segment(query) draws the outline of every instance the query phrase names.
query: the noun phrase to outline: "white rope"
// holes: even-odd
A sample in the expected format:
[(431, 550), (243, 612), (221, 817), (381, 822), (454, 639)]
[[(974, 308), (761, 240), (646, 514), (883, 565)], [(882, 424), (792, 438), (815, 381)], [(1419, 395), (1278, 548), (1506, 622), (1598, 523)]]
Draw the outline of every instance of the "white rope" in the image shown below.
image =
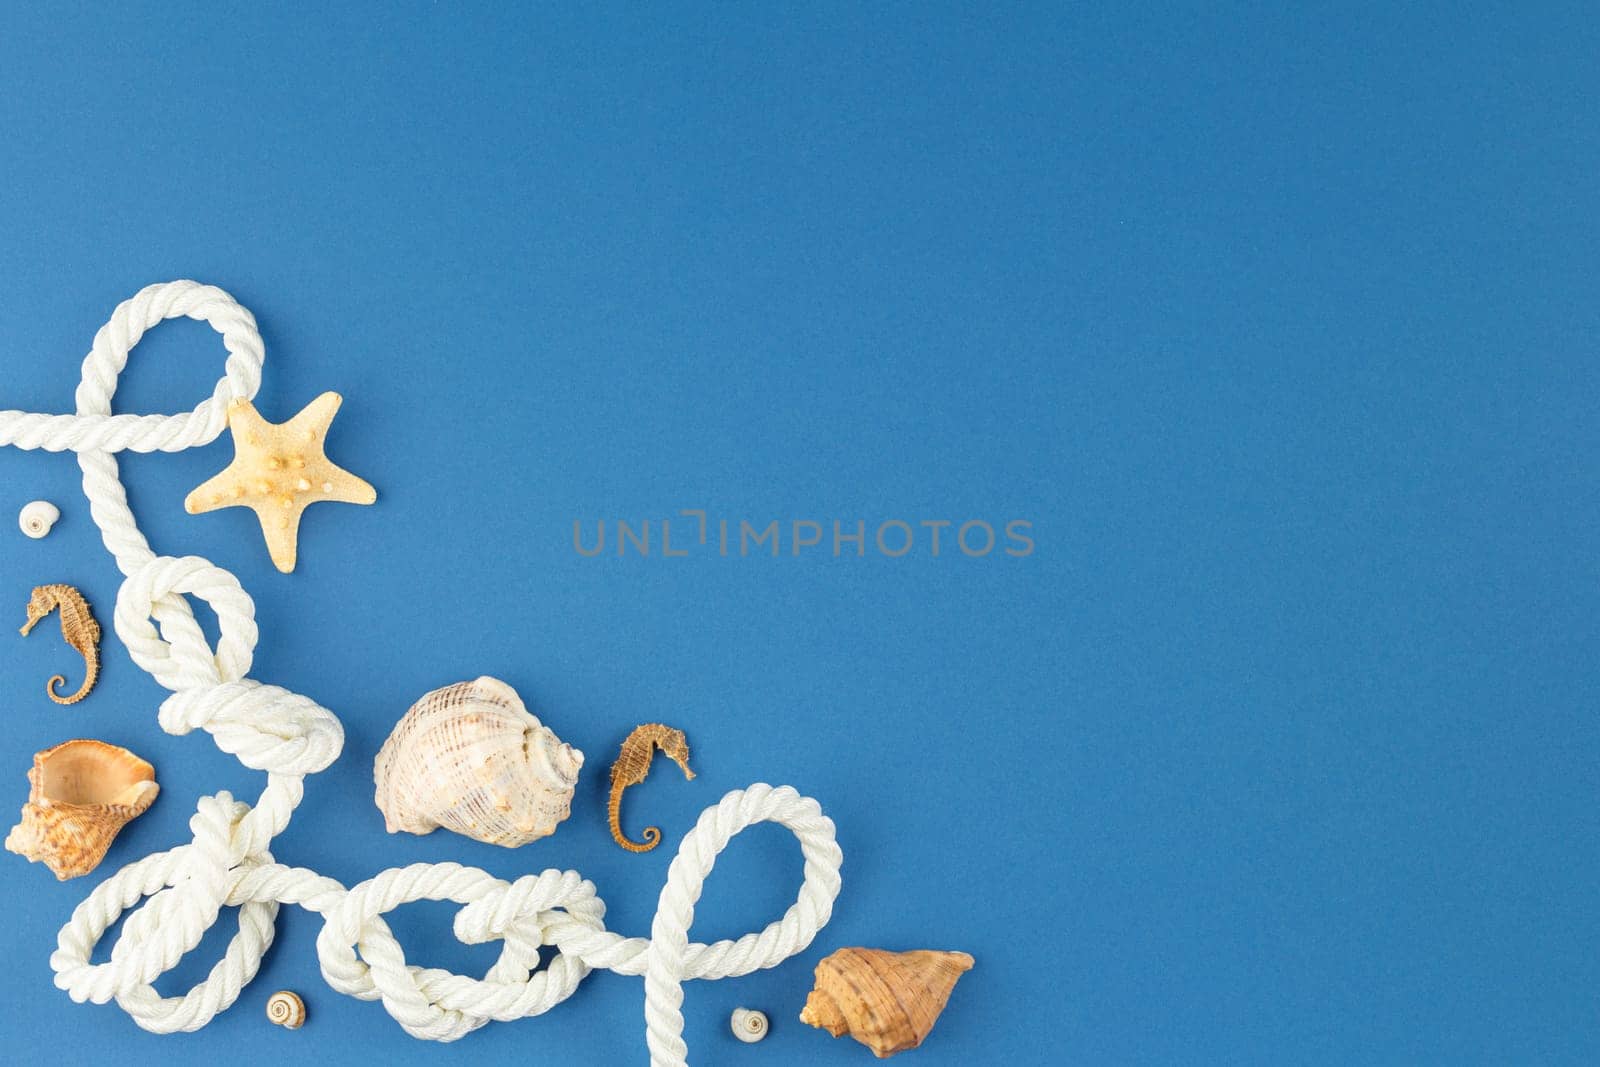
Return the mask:
[[(419, 1038), (452, 1041), (490, 1021), (540, 1015), (571, 995), (592, 968), (645, 976), (646, 1037), (653, 1067), (684, 1067), (682, 982), (742, 975), (778, 964), (805, 949), (828, 919), (840, 886), (841, 857), (832, 826), (816, 802), (789, 788), (759, 784), (727, 794), (685, 835), (661, 892), (649, 939), (620, 937), (603, 926), (605, 907), (592, 884), (573, 871), (548, 870), (509, 883), (458, 863), (420, 864), (384, 872), (348, 890), (330, 877), (276, 863), (268, 850), (302, 799), (304, 777), (328, 767), (339, 755), (344, 735), (337, 717), (308, 698), (247, 678), (257, 637), (253, 601), (231, 573), (201, 558), (155, 556), (127, 504), (114, 452), (177, 451), (214, 441), (224, 427), (231, 399), (253, 397), (259, 385), (264, 350), (252, 316), (221, 289), (182, 280), (148, 287), (117, 308), (85, 358), (73, 416), (0, 411), (0, 445), (77, 453), (93, 518), (125, 578), (117, 597), (113, 627), (137, 664), (173, 693), (161, 706), (158, 723), (170, 734), (206, 730), (221, 749), (269, 777), (254, 807), (223, 792), (201, 798), (190, 824), (194, 841), (131, 863), (95, 888), (62, 929), (51, 961), (56, 983), (76, 1001), (117, 1002), (144, 1029), (162, 1033), (197, 1030), (232, 1004), (255, 975), (272, 940), (279, 904), (298, 904), (325, 917), (317, 948), (322, 974), (335, 991), (381, 1002), (407, 1032)], [(777, 922), (737, 940), (703, 944), (687, 940), (696, 903), (717, 856), (739, 832), (760, 822), (778, 822), (798, 836), (806, 865), (798, 899)], [(177, 415), (111, 415), (111, 399), (130, 350), (148, 328), (177, 315), (205, 321), (220, 333), (229, 358), (214, 393), (190, 412)], [(504, 942), (499, 959), (482, 980), (409, 964), (382, 915), (405, 903), (422, 899), (458, 902), (454, 932), (463, 943)], [(238, 906), (238, 931), (206, 979), (180, 997), (161, 997), (151, 984), (198, 944), (225, 906)], [(215, 611), (222, 631), (216, 649), (208, 645), (186, 597), (197, 596)], [(134, 905), (106, 963), (89, 963), (104, 933)], [(542, 944), (559, 950), (547, 968), (536, 971)]]

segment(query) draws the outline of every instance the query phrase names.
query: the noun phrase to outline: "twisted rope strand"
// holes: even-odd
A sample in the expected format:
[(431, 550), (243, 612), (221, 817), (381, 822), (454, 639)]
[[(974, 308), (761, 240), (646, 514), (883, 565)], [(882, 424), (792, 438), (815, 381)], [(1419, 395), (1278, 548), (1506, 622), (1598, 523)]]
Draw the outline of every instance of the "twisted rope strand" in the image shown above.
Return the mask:
[[(453, 1041), (492, 1020), (507, 1021), (543, 1014), (570, 996), (592, 969), (645, 977), (646, 1040), (653, 1067), (687, 1067), (681, 1008), (684, 981), (741, 975), (771, 967), (804, 950), (828, 921), (840, 887), (841, 851), (818, 803), (791, 788), (759, 784), (731, 792), (702, 814), (669, 868), (648, 939), (623, 937), (604, 927), (605, 906), (594, 885), (574, 871), (548, 870), (507, 882), (459, 863), (419, 864), (387, 870), (352, 888), (310, 870), (276, 863), (269, 850), (303, 797), (304, 778), (330, 766), (342, 750), (343, 730), (338, 718), (307, 697), (248, 678), (258, 635), (253, 601), (234, 575), (202, 558), (156, 556), (138, 528), (119, 477), (116, 452), (179, 451), (209, 443), (222, 433), (231, 401), (254, 398), (265, 353), (253, 316), (223, 290), (188, 280), (149, 286), (117, 307), (84, 360), (74, 415), (0, 411), (0, 445), (77, 453), (92, 516), (125, 579), (117, 595), (113, 627), (136, 663), (171, 693), (158, 710), (159, 726), (175, 736), (201, 729), (245, 766), (267, 773), (267, 785), (253, 806), (222, 792), (200, 798), (190, 825), (193, 841), (130, 863), (96, 887), (63, 925), (50, 961), (56, 984), (77, 1002), (116, 1002), (141, 1028), (160, 1033), (197, 1030), (232, 1005), (256, 974), (273, 937), (279, 905), (296, 904), (324, 917), (316, 948), (322, 974), (333, 990), (366, 1000), (379, 1000), (407, 1032), (421, 1039)], [(696, 904), (718, 856), (739, 832), (762, 821), (782, 824), (798, 837), (806, 866), (795, 905), (763, 930), (707, 945), (688, 941)], [(206, 322), (220, 334), (229, 356), (213, 394), (189, 412), (175, 415), (112, 415), (111, 400), (130, 351), (149, 327), (180, 315)], [(463, 943), (503, 942), (499, 958), (482, 980), (409, 964), (382, 915), (417, 899), (461, 903), (452, 930)], [(162, 997), (151, 984), (198, 944), (224, 907), (237, 907), (237, 932), (206, 978), (180, 997)], [(220, 620), (220, 639), (212, 649), (192, 613), (190, 595), (207, 602)], [(92, 964), (91, 954), (108, 929), (131, 910), (106, 963)], [(553, 962), (538, 971), (542, 944), (558, 949)]]

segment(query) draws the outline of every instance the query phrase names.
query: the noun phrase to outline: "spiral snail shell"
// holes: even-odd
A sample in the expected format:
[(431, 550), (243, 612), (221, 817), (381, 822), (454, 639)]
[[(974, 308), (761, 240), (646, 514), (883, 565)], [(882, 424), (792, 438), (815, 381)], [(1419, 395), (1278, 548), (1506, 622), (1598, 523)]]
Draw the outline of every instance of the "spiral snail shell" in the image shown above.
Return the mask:
[(753, 1043), (761, 1041), (768, 1034), (769, 1024), (767, 1016), (761, 1011), (741, 1007), (734, 1010), (730, 1019), (730, 1027), (735, 1037), (742, 1042)]
[(306, 1015), (305, 1005), (301, 997), (292, 991), (282, 990), (271, 995), (266, 1004), (266, 1015), (271, 1023), (290, 1029), (298, 1029), (303, 1025)]
[(19, 527), (24, 534), (33, 539), (43, 538), (48, 534), (60, 516), (59, 508), (44, 500), (35, 500), (25, 505), (21, 510), (19, 516)]

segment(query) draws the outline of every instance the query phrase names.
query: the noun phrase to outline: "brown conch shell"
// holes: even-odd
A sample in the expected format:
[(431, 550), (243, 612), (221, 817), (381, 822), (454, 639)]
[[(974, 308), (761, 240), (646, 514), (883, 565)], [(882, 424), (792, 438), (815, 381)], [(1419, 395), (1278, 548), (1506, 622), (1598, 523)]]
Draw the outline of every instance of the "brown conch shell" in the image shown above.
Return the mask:
[(148, 809), (159, 791), (151, 765), (126, 749), (95, 740), (77, 738), (37, 753), (28, 775), (30, 792), (19, 822), (6, 837), (4, 847), (33, 861), (43, 861), (60, 881), (89, 873), (100, 863), (112, 841), (124, 825)]
[(803, 1022), (828, 1031), (834, 1038), (848, 1033), (882, 1059), (919, 1046), (933, 1027), (959, 977), (974, 965), (974, 957), (962, 952), (923, 951), (899, 952), (860, 948), (842, 948), (820, 961), (815, 970), (815, 985), (799, 1018)]
[(513, 688), (497, 679), (482, 677), (426, 693), (401, 719), (377, 755), (374, 767), (377, 805), (384, 814), (387, 831), (427, 834), (440, 826), (487, 843), (513, 848), (550, 835), (567, 816), (584, 754), (561, 741), (528, 712)]

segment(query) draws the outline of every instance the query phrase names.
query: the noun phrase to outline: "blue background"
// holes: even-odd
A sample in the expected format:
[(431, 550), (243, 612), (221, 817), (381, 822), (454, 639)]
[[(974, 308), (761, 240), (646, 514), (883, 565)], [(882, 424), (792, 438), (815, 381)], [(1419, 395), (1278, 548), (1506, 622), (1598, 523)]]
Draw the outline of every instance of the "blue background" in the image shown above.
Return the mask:
[[(789, 782), (824, 802), (847, 857), (835, 919), (803, 957), (746, 979), (689, 985), (686, 1032), (697, 1064), (863, 1064), (868, 1053), (795, 1022), (816, 959), (843, 944), (967, 949), (979, 959), (915, 1063), (1594, 1062), (1600, 1055), (1596, 834), (1597, 225), (1596, 18), (1582, 5), (1348, 6), (1339, 14), (1230, 9), (827, 7), (764, 13), (670, 7), (625, 14), (413, 6), (347, 12), (166, 4), (118, 13), (55, 7), (0, 15), (0, 407), (69, 411), (81, 356), (114, 305), (150, 281), (189, 276), (224, 286), (256, 313), (269, 348), (261, 410), (281, 421), (326, 388), (346, 394), (329, 451), (380, 489), (377, 508), (313, 508), (292, 577), (273, 571), (250, 512), (185, 516), (183, 493), (228, 462), (229, 445), (124, 463), (135, 511), (157, 551), (202, 554), (235, 571), (258, 601), (257, 677), (309, 694), (342, 715), (349, 739), (273, 851), (351, 884), (395, 864), (449, 858), (509, 877), (558, 865), (596, 880), (617, 930), (645, 934), (671, 853), (699, 809), (749, 781)], [(231, 1010), (198, 1035), (147, 1036), (113, 1007), (75, 1006), (49, 983), (54, 931), (104, 872), (180, 841), (199, 794), (262, 784), (203, 737), (169, 738), (155, 726), (160, 691), (109, 637), (101, 689), (74, 709), (45, 702), (44, 678), (75, 663), (52, 620), (27, 642), (0, 630), (5, 792), (19, 806), (31, 753), (73, 735), (125, 743), (156, 763), (164, 792), (91, 878), (64, 884), (15, 856), (0, 856), (0, 1040), (12, 1051), (67, 1039), (86, 1062), (644, 1063), (641, 981), (600, 973), (553, 1013), (440, 1046), (412, 1041), (377, 1006), (334, 995), (316, 973), (314, 915), (287, 907), (266, 969)], [(551, 726), (590, 755), (574, 816), (553, 839), (508, 852), (449, 835), (387, 836), (371, 799), (371, 759), (395, 720), (423, 690), (484, 672), (507, 678)], [(743, 520), (1031, 520), (1035, 553), (844, 558), (579, 557), (571, 523), (669, 518), (686, 507)], [(89, 521), (71, 457), (1, 450), (0, 514), (45, 496), (65, 515), (45, 542), (0, 531), (0, 613), (16, 625), (34, 583), (76, 582), (108, 621), (119, 577)], [(801, 867), (792, 839), (771, 827), (742, 836), (712, 875), (693, 935), (706, 940), (760, 927), (793, 899)], [(612, 846), (602, 821), (605, 769), (630, 726), (659, 718), (688, 730), (699, 779), (664, 765), (628, 799), (630, 821), (664, 826), (666, 846), (640, 857)], [(204, 325), (163, 325), (134, 352), (119, 411), (186, 411), (221, 373), (222, 347)], [(453, 942), (448, 905), (411, 905), (390, 917), (412, 960), (481, 973), (494, 951)], [(297, 1034), (267, 1026), (261, 1006), (280, 987), (304, 993), (312, 1021)], [(766, 1044), (737, 1046), (725, 1020), (742, 1003), (773, 1016)], [(159, 985), (170, 994), (201, 978), (222, 948), (218, 932)]]

